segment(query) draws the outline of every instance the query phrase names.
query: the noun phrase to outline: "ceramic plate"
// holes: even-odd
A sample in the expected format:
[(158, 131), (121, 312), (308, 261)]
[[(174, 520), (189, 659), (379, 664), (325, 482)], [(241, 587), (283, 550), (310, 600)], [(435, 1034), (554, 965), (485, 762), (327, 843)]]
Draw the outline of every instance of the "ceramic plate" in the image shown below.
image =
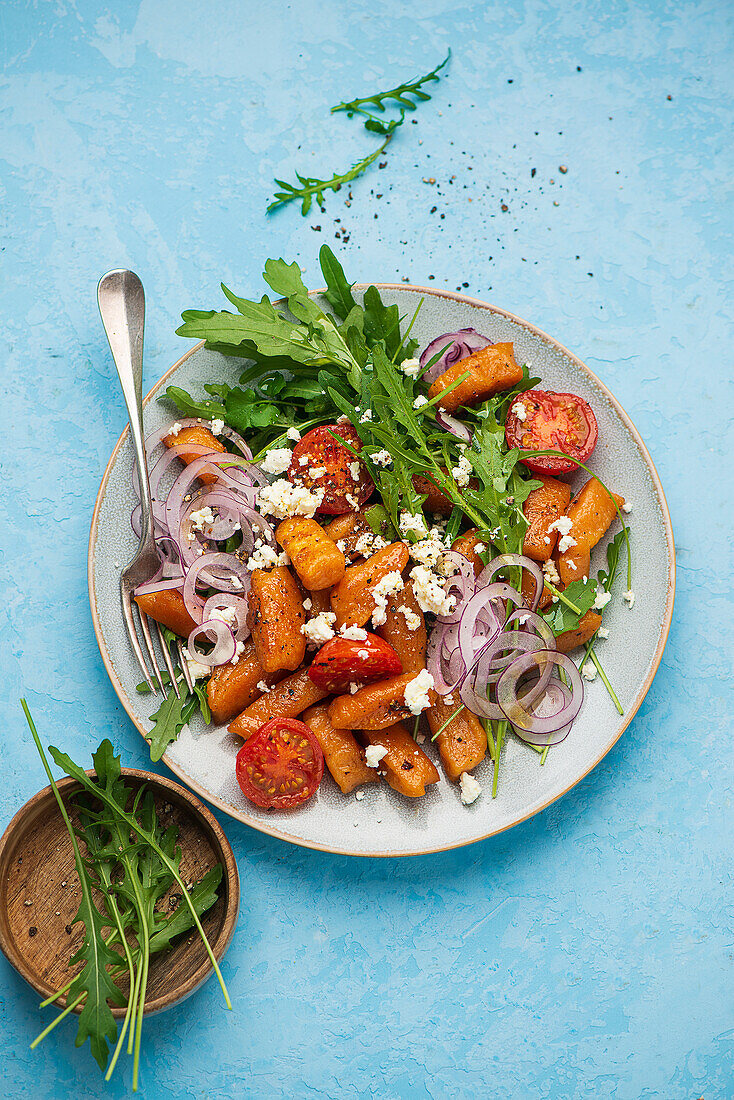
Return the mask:
[[(162, 757), (170, 769), (186, 784), (220, 810), (264, 832), (299, 845), (345, 854), (397, 856), (425, 853), (465, 845), (514, 826), (564, 794), (603, 758), (632, 720), (648, 690), (661, 658), (671, 620), (675, 582), (674, 545), (669, 515), (660, 480), (640, 436), (613, 396), (582, 362), (536, 327), (495, 307), (460, 296), (422, 288), (387, 284), (379, 286), (384, 298), (410, 317), (421, 295), (426, 297), (413, 333), (422, 345), (441, 333), (472, 325), (495, 341), (512, 341), (518, 362), (527, 362), (545, 389), (578, 393), (593, 406), (599, 425), (599, 442), (592, 459), (593, 470), (609, 485), (634, 504), (630, 522), (633, 542), (635, 603), (631, 611), (622, 599), (623, 577), (604, 615), (611, 636), (599, 646), (599, 656), (625, 710), (621, 718), (599, 680), (587, 685), (583, 707), (566, 741), (551, 750), (542, 768), (536, 753), (511, 736), (506, 747), (497, 799), (489, 797), (492, 762), (487, 758), (475, 773), (485, 792), (470, 808), (461, 805), (457, 786), (443, 778), (421, 800), (407, 801), (384, 784), (365, 787), (363, 799), (342, 795), (327, 774), (316, 797), (300, 810), (278, 815), (259, 810), (246, 801), (235, 780), (234, 761), (240, 742), (223, 727), (208, 728), (197, 718)], [(130, 527), (132, 451), (126, 429), (114, 449), (102, 482), (92, 520), (88, 562), (91, 610), (102, 658), (122, 704), (142, 735), (150, 726), (149, 717), (159, 704), (160, 696), (141, 696), (134, 690), (141, 676), (127, 640), (120, 608), (119, 572), (137, 547)], [(173, 410), (154, 399), (170, 383), (199, 394), (206, 381), (236, 382), (243, 364), (198, 346), (189, 351), (155, 386), (145, 400), (146, 433), (172, 420)], [(594, 552), (593, 570), (603, 563), (606, 538)]]

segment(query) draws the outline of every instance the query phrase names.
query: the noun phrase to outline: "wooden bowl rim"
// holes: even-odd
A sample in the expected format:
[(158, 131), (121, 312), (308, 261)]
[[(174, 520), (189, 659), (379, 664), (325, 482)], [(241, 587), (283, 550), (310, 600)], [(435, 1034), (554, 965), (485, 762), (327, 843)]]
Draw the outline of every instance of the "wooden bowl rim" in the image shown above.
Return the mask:
[[(160, 789), (186, 805), (190, 814), (205, 831), (224, 868), (222, 881), (226, 891), (224, 912), (220, 931), (211, 947), (217, 962), (221, 960), (230, 944), (238, 919), (240, 899), (240, 884), (237, 863), (230, 843), (221, 826), (209, 809), (189, 790), (169, 779), (141, 769), (122, 768), (121, 773), (126, 778), (140, 780)], [(6, 854), (12, 841), (22, 836), (25, 819), (48, 798), (56, 806), (55, 796), (50, 784), (30, 798), (14, 815), (0, 838), (0, 907), (5, 910), (5, 893), (3, 886), (6, 869)], [(214, 972), (210, 959), (206, 957), (187, 979), (172, 990), (146, 1002), (143, 1015), (151, 1015), (175, 1006), (192, 994)], [(0, 949), (19, 975), (45, 999), (54, 993), (53, 987), (43, 981), (27, 964), (25, 956), (17, 948), (15, 941), (6, 936), (3, 923), (0, 919)], [(65, 776), (56, 784), (63, 797), (70, 794), (81, 785), (74, 777)], [(112, 1007), (113, 1015), (117, 1018), (124, 1016), (125, 1008)], [(65, 1004), (65, 996), (54, 1002), (62, 1008)], [(86, 775), (95, 775), (94, 769), (86, 769)]]

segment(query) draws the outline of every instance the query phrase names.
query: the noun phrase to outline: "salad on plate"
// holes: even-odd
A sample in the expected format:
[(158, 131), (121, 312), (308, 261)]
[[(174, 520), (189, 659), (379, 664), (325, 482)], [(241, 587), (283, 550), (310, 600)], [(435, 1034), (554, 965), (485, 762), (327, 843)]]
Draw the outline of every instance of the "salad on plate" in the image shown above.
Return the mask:
[[(564, 741), (584, 702), (584, 682), (600, 677), (618, 711), (623, 712), (595, 649), (607, 633), (602, 620), (624, 553), (627, 606), (634, 603), (626, 501), (588, 468), (599, 435), (591, 405), (575, 394), (544, 391), (509, 343), (495, 342), (471, 328), (438, 335), (422, 350), (410, 336), (415, 320), (384, 304), (373, 285), (358, 299), (333, 253), (324, 245), (319, 256), (326, 284), (325, 299), (308, 294), (298, 264), (268, 259), (264, 278), (281, 301), (241, 299), (222, 286), (236, 312), (186, 310), (178, 334), (205, 340), (208, 347), (245, 361), (238, 386), (209, 383), (198, 396), (169, 385), (164, 400), (174, 404), (178, 417), (146, 440), (161, 570), (135, 593), (139, 608), (162, 625), (168, 643), (181, 636), (194, 691), (187, 691), (182, 671), (152, 721), (151, 754), (157, 760), (198, 707), (205, 722), (227, 727), (240, 741), (235, 774), (244, 795), (257, 807), (287, 811), (313, 798), (326, 772), (345, 795), (382, 781), (407, 798), (419, 798), (444, 776), (467, 807), (482, 793), (474, 772), (488, 753), (493, 763), (491, 794), (496, 795), (504, 744), (512, 735), (532, 747), (542, 766), (550, 749)], [(592, 571), (591, 553), (613, 524), (618, 525), (601, 570)], [(586, 479), (574, 496), (566, 478), (580, 470)]]

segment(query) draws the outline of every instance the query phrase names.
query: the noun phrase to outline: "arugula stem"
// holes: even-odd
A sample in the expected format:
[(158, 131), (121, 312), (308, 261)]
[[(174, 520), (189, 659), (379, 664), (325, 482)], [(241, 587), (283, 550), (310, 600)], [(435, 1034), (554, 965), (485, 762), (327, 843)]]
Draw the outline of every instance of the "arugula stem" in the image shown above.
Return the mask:
[(492, 786), (492, 799), (496, 798), (497, 793), (500, 757), (503, 741), (507, 727), (507, 720), (500, 720), (497, 722), (496, 735), (496, 753), (494, 761), (493, 779)]
[(68, 1005), (33, 1041), (30, 1045), (30, 1049), (35, 1049), (42, 1040), (67, 1016), (78, 1006), (81, 1001), (85, 999), (86, 993), (82, 992), (77, 998)]
[(486, 732), (488, 749), (491, 760), (494, 761), (496, 757), (496, 751), (494, 739), (492, 733), (491, 722), (483, 718), (478, 719)]
[(414, 324), (425, 299), (421, 297), (404, 335), (401, 339), (399, 344), (391, 361), (394, 365), (402, 349), (409, 337)]
[(461, 706), (454, 712), (431, 738), (433, 743), (438, 737), (459, 714), (465, 709), (465, 705), (461, 703)]
[(619, 714), (623, 715), (624, 711), (618, 698), (600, 662), (597, 657), (592, 646), (587, 653), (591, 658)]
[(540, 766), (544, 765), (550, 748), (550, 744), (547, 744), (543, 749), (541, 758), (540, 762)]
[(580, 615), (582, 614), (581, 609), (565, 596), (563, 592), (557, 589), (548, 580), (544, 580), (544, 586), (563, 603), (576, 613)]

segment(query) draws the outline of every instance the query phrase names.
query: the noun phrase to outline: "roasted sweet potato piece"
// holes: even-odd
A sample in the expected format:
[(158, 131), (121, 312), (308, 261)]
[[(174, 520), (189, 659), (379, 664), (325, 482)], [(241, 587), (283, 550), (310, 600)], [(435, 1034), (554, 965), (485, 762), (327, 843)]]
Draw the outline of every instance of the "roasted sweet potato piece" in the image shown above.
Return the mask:
[(395, 542), (378, 551), (365, 562), (349, 567), (341, 581), (333, 589), (331, 595), (331, 607), (336, 616), (337, 627), (345, 624), (363, 626), (370, 618), (375, 610), (376, 605), (373, 593), (375, 586), (390, 572), (402, 572), (408, 562), (409, 554), (407, 545), (402, 542)]
[(443, 516), (449, 516), (453, 509), (454, 505), (437, 487), (429, 478), (416, 474), (412, 479), (415, 490), (426, 497), (422, 507), (427, 512)]
[[(331, 612), (330, 591), (327, 589), (320, 590), (308, 590), (306, 593), (306, 599), (305, 604), (308, 611), (308, 617), (313, 617), (322, 612)], [(311, 606), (309, 609), (306, 600), (311, 600)]]
[(141, 610), (156, 621), (166, 626), (180, 636), (187, 638), (197, 625), (186, 608), (181, 591), (174, 589), (169, 589), (158, 592), (138, 595), (134, 597), (136, 602)]
[(315, 520), (301, 516), (293, 516), (282, 521), (276, 531), (276, 539), (286, 552), (297, 575), (307, 589), (318, 590), (330, 588), (343, 578), (346, 568), (346, 561), (344, 555), (337, 547), (335, 543)]
[(470, 375), (441, 400), (440, 406), (451, 413), (461, 406), (471, 406), (477, 404), (500, 391), (512, 388), (522, 379), (522, 369), (515, 360), (512, 343), (499, 343), (489, 346), (455, 363), (435, 380), (428, 391), (430, 400), (438, 396), (468, 370)]
[(530, 492), (523, 506), (523, 512), (528, 522), (523, 545), (523, 554), (539, 562), (547, 561), (552, 555), (558, 538), (557, 530), (550, 530), (550, 525), (565, 513), (571, 498), (570, 486), (554, 477), (534, 473), (533, 478), (544, 482), (541, 487)]
[(580, 619), (578, 627), (574, 630), (566, 631), (556, 637), (556, 646), (559, 652), (568, 653), (579, 646), (585, 644), (601, 626), (602, 618), (597, 612), (590, 610)]
[(388, 784), (402, 795), (413, 798), (423, 796), (428, 786), (439, 781), (439, 773), (430, 759), (414, 740), (404, 725), (398, 723), (380, 730), (364, 730), (361, 735), (368, 744), (381, 746), (388, 750), (379, 765), (380, 772), (384, 772)]
[(214, 671), (207, 684), (207, 696), (213, 719), (218, 724), (223, 724), (249, 706), (262, 692), (258, 684), (263, 683), (271, 687), (284, 674), (280, 673), (266, 674), (257, 659), (254, 642), (250, 638), (244, 645), (244, 649), (237, 663), (218, 666)]
[[(179, 458), (187, 465), (202, 456), (195, 452), (187, 452), (184, 448), (186, 444), (191, 444), (214, 451), (225, 453), (226, 448), (220, 439), (213, 434), (209, 429), (202, 425), (192, 425), (181, 429), (176, 435), (169, 434), (162, 440), (168, 448), (176, 448)], [(213, 483), (216, 479), (212, 474), (201, 474), (199, 480), (207, 484)]]
[[(337, 696), (329, 706), (329, 717), (335, 728), (362, 729), (383, 729), (412, 715), (405, 703), (405, 688), (415, 678), (416, 672), (412, 671), (364, 686), (353, 694)], [(432, 704), (437, 697), (435, 692), (430, 690), (428, 694)]]
[(404, 672), (418, 672), (426, 665), (427, 635), (424, 615), (415, 597), (412, 582), (407, 582), (401, 590), (388, 598), (385, 623), (377, 627), (377, 634), (390, 644), (400, 659)]
[(274, 673), (280, 670), (293, 670), (299, 667), (305, 656), (306, 640), (300, 629), (306, 620), (301, 594), (295, 580), (287, 567), (280, 566), (269, 571), (255, 570), (252, 575), (252, 585), (249, 597), (248, 624), (251, 630), (258, 661), (266, 673)]
[(264, 723), (274, 718), (296, 718), (305, 710), (324, 699), (327, 693), (318, 688), (309, 678), (308, 670), (303, 668), (281, 680), (268, 693), (262, 695), (245, 709), (228, 727), (229, 731), (246, 739), (259, 729)]
[(452, 718), (461, 704), (458, 695), (454, 695), (449, 703), (439, 696), (435, 704), (426, 713), (432, 736), (438, 734), (436, 742), (444, 769), (448, 778), (453, 781), (457, 781), (463, 772), (469, 772), (484, 759), (487, 749), (487, 735), (478, 718), (465, 708)]
[[(617, 510), (610, 496), (596, 479), (592, 478), (585, 483), (567, 509), (566, 514), (573, 523), (569, 534), (577, 543), (563, 552), (556, 554), (558, 572), (564, 586), (589, 574), (590, 560), (590, 552), (603, 536), (617, 515)], [(624, 497), (612, 494), (618, 508), (624, 504)]]
[(487, 550), (487, 544), (483, 541), (477, 528), (471, 528), (457, 538), (452, 545), (452, 550), (460, 553), (472, 563), (475, 576), (478, 576), (482, 571), (484, 567), (484, 563), (479, 555), (479, 550)]
[(357, 550), (357, 545), (364, 534), (375, 535), (373, 530), (362, 512), (350, 512), (338, 516), (324, 528), (325, 532), (334, 542), (338, 543), (348, 562), (353, 563), (370, 556), (372, 550)]
[(347, 794), (359, 786), (380, 780), (376, 769), (366, 766), (363, 747), (357, 743), (352, 731), (333, 728), (328, 717), (328, 706), (324, 703), (307, 709), (300, 718), (312, 731), (320, 744), (328, 770), (343, 793)]

